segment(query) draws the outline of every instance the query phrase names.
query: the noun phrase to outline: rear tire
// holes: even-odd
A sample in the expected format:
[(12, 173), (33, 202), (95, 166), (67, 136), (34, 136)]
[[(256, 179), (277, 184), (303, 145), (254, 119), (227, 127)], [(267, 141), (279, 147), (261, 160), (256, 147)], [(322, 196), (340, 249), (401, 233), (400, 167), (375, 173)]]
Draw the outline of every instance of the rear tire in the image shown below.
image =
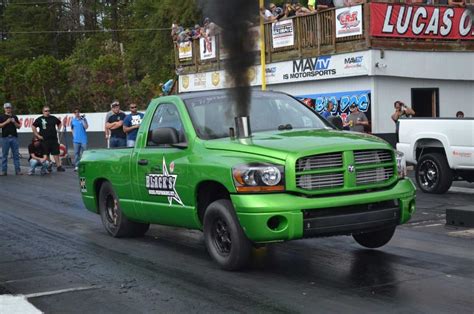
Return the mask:
[(450, 168), (445, 155), (440, 153), (430, 153), (422, 156), (419, 160), (416, 167), (416, 180), (419, 188), (425, 193), (442, 194), (448, 191), (452, 184), (453, 178), (453, 172)]
[(232, 204), (229, 200), (217, 200), (210, 204), (207, 208), (204, 215), (204, 238), (206, 247), (209, 253), (222, 269), (229, 270), (237, 270), (242, 268), (249, 262), (252, 248), (252, 244), (246, 236), (239, 223)]
[(367, 248), (378, 248), (383, 246), (389, 242), (393, 236), (396, 228), (395, 226), (374, 231), (365, 233), (353, 234), (353, 237), (357, 243)]
[(124, 215), (120, 207), (118, 198), (112, 186), (109, 182), (104, 182), (100, 188), (99, 197), (99, 209), (101, 218), (105, 229), (111, 236), (119, 238), (124, 237), (139, 237), (144, 235), (149, 230), (149, 224), (139, 223), (131, 221)]

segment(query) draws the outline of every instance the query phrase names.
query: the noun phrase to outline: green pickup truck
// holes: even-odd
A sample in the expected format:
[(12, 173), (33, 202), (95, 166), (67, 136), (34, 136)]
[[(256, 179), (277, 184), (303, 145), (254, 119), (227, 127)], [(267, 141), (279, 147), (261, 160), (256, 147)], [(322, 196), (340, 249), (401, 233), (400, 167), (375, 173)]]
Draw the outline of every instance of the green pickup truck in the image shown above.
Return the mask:
[(316, 113), (294, 98), (284, 93), (252, 91), (248, 124), (234, 118), (235, 107), (226, 90), (162, 97), (151, 101), (139, 130), (135, 148), (85, 151), (79, 167), (80, 186), (84, 203), (88, 210), (100, 214), (104, 227), (111, 236), (118, 237), (144, 236), (151, 223), (203, 230), (205, 244), (210, 255), (224, 269), (232, 270), (241, 268), (248, 262), (253, 248), (267, 243), (312, 237), (339, 235), (352, 235), (360, 245), (371, 248), (383, 247), (392, 237), (397, 225), (407, 222), (415, 210), (415, 186), (406, 176), (405, 159), (383, 140), (370, 135), (337, 130)]

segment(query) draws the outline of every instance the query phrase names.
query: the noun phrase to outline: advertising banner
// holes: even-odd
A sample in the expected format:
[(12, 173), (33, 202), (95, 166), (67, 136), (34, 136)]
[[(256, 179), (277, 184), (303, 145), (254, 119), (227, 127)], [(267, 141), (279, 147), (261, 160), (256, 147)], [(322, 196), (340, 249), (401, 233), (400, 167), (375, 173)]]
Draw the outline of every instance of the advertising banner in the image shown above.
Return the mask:
[(349, 37), (347, 36), (361, 35), (363, 32), (363, 24), (362, 5), (357, 6), (340, 8), (335, 11), (336, 20), (335, 18), (336, 30), (336, 38)]
[(331, 101), (334, 105), (333, 111), (330, 113), (334, 116), (340, 116), (344, 122), (350, 113), (349, 107), (354, 104), (366, 115), (369, 121), (371, 120), (371, 112), (370, 108), (371, 102), (371, 90), (359, 90), (357, 91), (350, 91), (331, 93), (319, 94), (301, 95), (296, 97), (303, 101), (306, 105), (319, 113), (322, 113), (326, 107), (328, 102)]
[(292, 18), (287, 20), (283, 20), (272, 24), (272, 42), (273, 48), (280, 48), (294, 45), (294, 28)]
[[(87, 130), (89, 132), (103, 132), (104, 130), (105, 121), (106, 113), (86, 113), (85, 117), (87, 120), (89, 127)], [(31, 133), (32, 131), (31, 127), (36, 119), (42, 115), (40, 114), (36, 114), (32, 115), (18, 115), (20, 122), (21, 126), (18, 132), (21, 133)], [(75, 117), (72, 113), (61, 113), (59, 114), (52, 114), (55, 116), (62, 122), (61, 132), (63, 129), (65, 125), (68, 132), (70, 131), (71, 120)]]
[[(370, 62), (370, 52), (366, 51), (362, 52), (325, 56), (273, 63), (266, 65), (266, 76), (267, 84), (277, 84), (319, 80), (335, 78), (368, 75)], [(218, 89), (227, 87), (225, 74), (224, 70), (204, 73), (183, 75), (179, 76), (179, 92), (185, 92)], [(249, 71), (250, 85), (256, 86), (261, 84), (260, 66), (254, 66)]]
[(185, 41), (187, 42), (182, 42), (178, 44), (178, 55), (180, 60), (187, 59), (191, 59), (192, 57), (192, 41)]
[(437, 7), (424, 5), (420, 6), (412, 6), (400, 4), (376, 3), (370, 3), (371, 17), (371, 35), (378, 37), (428, 38), (434, 39), (453, 40), (463, 39), (464, 40), (474, 40), (474, 32), (473, 23), (470, 17), (469, 12), (466, 8), (441, 6)]
[(200, 59), (202, 60), (215, 59), (216, 57), (216, 40), (215, 36), (207, 36), (205, 37), (201, 37), (200, 40)]

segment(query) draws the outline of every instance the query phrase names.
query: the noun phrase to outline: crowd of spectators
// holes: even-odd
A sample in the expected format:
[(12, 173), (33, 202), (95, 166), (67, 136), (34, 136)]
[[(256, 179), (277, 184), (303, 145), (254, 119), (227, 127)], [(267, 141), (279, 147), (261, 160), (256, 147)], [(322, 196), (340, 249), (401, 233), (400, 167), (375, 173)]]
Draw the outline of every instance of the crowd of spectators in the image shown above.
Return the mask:
[(208, 18), (205, 18), (202, 26), (197, 24), (192, 28), (184, 28), (183, 26), (179, 26), (177, 23), (173, 23), (171, 29), (171, 36), (174, 42), (180, 43), (193, 40), (197, 40), (201, 38), (207, 38), (215, 35), (221, 31), (218, 26)]

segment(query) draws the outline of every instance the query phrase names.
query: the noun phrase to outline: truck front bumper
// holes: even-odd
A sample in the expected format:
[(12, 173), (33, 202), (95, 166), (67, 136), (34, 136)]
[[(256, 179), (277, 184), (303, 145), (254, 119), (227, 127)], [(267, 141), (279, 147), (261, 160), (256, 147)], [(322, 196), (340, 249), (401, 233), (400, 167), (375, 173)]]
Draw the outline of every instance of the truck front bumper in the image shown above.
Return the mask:
[(282, 241), (314, 236), (324, 236), (342, 234), (349, 234), (404, 223), (410, 219), (415, 209), (415, 187), (409, 178), (398, 181), (395, 185), (388, 189), (358, 194), (336, 195), (325, 197), (308, 197), (286, 193), (270, 194), (232, 194), (231, 198), (240, 223), (249, 239), (257, 243)]

